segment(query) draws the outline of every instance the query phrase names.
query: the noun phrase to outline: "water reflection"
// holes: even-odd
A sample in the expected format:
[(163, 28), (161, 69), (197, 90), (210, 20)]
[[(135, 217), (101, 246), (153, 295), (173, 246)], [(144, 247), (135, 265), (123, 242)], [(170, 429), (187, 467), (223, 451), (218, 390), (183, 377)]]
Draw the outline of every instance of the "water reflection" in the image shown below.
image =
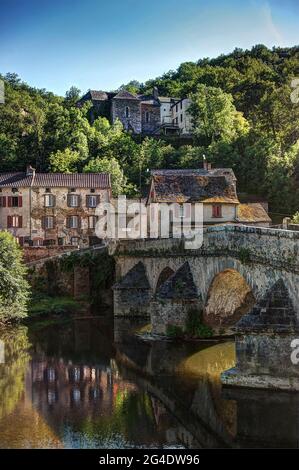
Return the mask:
[(234, 346), (230, 343), (201, 342), (193, 344), (150, 341), (145, 342), (124, 334), (128, 326), (116, 325), (114, 331), (109, 321), (97, 320), (78, 320), (67, 324), (37, 328), (15, 327), (0, 331), (0, 337), (5, 343), (5, 364), (0, 364), (0, 447), (63, 447), (82, 448), (135, 447), (181, 447), (192, 448), (207, 447), (286, 446), (298, 447), (298, 400), (288, 394), (274, 394), (268, 399), (257, 396), (257, 392), (240, 390), (222, 390), (218, 376), (222, 370), (232, 366), (234, 361)]

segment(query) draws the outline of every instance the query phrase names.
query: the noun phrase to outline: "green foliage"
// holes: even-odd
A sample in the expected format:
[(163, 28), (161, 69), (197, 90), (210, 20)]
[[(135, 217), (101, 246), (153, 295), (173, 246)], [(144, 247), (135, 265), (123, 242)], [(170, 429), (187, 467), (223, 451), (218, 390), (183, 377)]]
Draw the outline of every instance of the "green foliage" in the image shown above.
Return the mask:
[(299, 211), (297, 211), (293, 216), (291, 220), (291, 223), (295, 224), (299, 224)]
[(113, 157), (110, 158), (106, 157), (98, 158), (90, 160), (88, 164), (84, 166), (83, 171), (86, 172), (96, 173), (97, 172), (105, 172), (110, 173), (111, 177), (111, 182), (113, 195), (116, 196), (124, 193), (125, 188), (126, 184), (126, 179), (123, 172), (117, 159)]
[[(134, 93), (151, 93), (153, 87), (157, 85), (160, 95), (178, 97), (191, 97), (193, 101), (191, 112), (195, 125), (196, 145), (182, 145), (175, 140), (134, 137), (124, 130), (120, 121), (111, 125), (105, 117), (91, 119), (91, 102), (79, 108), (74, 105), (80, 92), (73, 86), (63, 99), (44, 90), (38, 90), (23, 83), (16, 74), (4, 75), (6, 104), (0, 106), (0, 171), (23, 170), (28, 162), (41, 171), (81, 171), (85, 168), (102, 168), (102, 164), (112, 160), (111, 171), (115, 171), (114, 193), (121, 191), (137, 197), (141, 181), (142, 190), (147, 186), (150, 175), (148, 169), (201, 167), (203, 153), (212, 164), (223, 167), (232, 167), (237, 177), (239, 191), (263, 197), (269, 200), (271, 210), (287, 215), (298, 211), (299, 190), (299, 162), (298, 139), (299, 105), (291, 102), (291, 80), (299, 74), (299, 47), (269, 49), (259, 43), (250, 50), (235, 49), (232, 53), (211, 59), (201, 59), (197, 63), (189, 62), (182, 63), (177, 70), (167, 72), (162, 76), (142, 84), (133, 80), (123, 87)], [(127, 180), (122, 179), (120, 171), (126, 176)]]
[(207, 86), (203, 84), (199, 84), (196, 92), (191, 94), (191, 105), (189, 109), (191, 114), (194, 127), (194, 132), (200, 142), (207, 146), (216, 141), (221, 140), (225, 142), (230, 142), (239, 136), (248, 132), (249, 125), (240, 112), (237, 111), (233, 103), (233, 99), (232, 95), (224, 92), (219, 88)]
[(77, 165), (80, 160), (80, 155), (78, 151), (73, 151), (67, 148), (63, 151), (58, 150), (56, 153), (51, 153), (49, 160), (51, 167), (51, 171), (56, 172), (69, 173), (73, 173), (76, 171)]
[(242, 264), (248, 264), (250, 262), (251, 258), (251, 254), (249, 249), (247, 248), (240, 248), (238, 255), (238, 257)]
[(26, 308), (29, 296), (29, 286), (26, 279), (26, 269), (23, 263), (21, 250), (14, 237), (9, 232), (0, 232), (0, 322), (19, 319), (25, 317), (27, 314)]
[(184, 333), (182, 328), (176, 325), (168, 324), (166, 330), (166, 334), (168, 337), (176, 339), (181, 338), (184, 336)]
[(188, 312), (188, 314), (185, 327), (185, 331), (188, 336), (199, 338), (205, 338), (213, 336), (213, 331), (209, 326), (202, 324), (202, 312), (195, 309), (193, 309)]
[(31, 301), (28, 309), (28, 313), (30, 318), (42, 316), (58, 315), (71, 314), (76, 312), (80, 307), (77, 301), (72, 298), (66, 297), (58, 297), (36, 296)]

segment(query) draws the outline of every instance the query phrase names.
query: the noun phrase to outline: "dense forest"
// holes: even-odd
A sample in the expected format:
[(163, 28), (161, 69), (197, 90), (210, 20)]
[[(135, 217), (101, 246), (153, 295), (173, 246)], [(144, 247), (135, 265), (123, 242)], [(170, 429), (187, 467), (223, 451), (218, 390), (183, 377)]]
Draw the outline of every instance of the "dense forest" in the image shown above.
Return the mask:
[(299, 47), (269, 49), (262, 45), (258, 45), (249, 50), (234, 49), (233, 53), (215, 58), (183, 63), (175, 70), (142, 84), (134, 81), (122, 86), (133, 92), (151, 92), (153, 85), (157, 86), (161, 95), (180, 97), (190, 97), (192, 101), (191, 112), (195, 128), (193, 145), (177, 145), (173, 142), (148, 138), (138, 141), (124, 131), (120, 123), (111, 124), (104, 118), (99, 118), (91, 123), (89, 119), (89, 103), (80, 109), (74, 106), (81, 92), (73, 86), (63, 98), (46, 91), (30, 87), (13, 74), (1, 76), (5, 83), (5, 105), (0, 105), (0, 171), (23, 170), (28, 162), (42, 171), (110, 171), (113, 176), (114, 194), (123, 191), (131, 195), (138, 194), (140, 172), (143, 186), (148, 182), (150, 168), (188, 168), (202, 166), (203, 153), (213, 165), (232, 167), (236, 173), (239, 191), (267, 198), (272, 212), (290, 215), (299, 210), (299, 83), (299, 51)]

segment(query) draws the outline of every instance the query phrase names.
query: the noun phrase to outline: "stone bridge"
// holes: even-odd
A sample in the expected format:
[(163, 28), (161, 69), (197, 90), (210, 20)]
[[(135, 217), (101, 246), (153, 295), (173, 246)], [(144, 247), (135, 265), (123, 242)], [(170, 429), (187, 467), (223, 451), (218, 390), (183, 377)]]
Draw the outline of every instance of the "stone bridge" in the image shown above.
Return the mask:
[[(294, 231), (243, 226), (228, 225), (205, 228), (202, 247), (195, 250), (185, 249), (183, 239), (139, 240), (123, 241), (116, 245), (114, 252), (116, 263), (116, 271), (117, 283), (114, 287), (114, 312), (116, 316), (149, 315), (158, 308), (156, 301), (162, 299), (164, 305), (170, 303), (173, 312), (175, 302), (179, 307), (179, 312), (183, 315), (184, 305), (199, 304), (206, 312), (206, 319), (212, 324), (232, 325), (246, 312), (263, 300), (277, 282), (283, 283), (283, 288), (287, 298), (286, 303), (290, 300), (299, 319), (299, 233)], [(179, 294), (175, 292), (180, 284), (184, 287)]]
[(184, 239), (146, 240), (120, 242), (114, 248), (117, 282), (114, 286), (114, 315), (122, 317), (138, 316), (150, 318), (153, 333), (163, 334), (190, 327), (195, 318), (202, 325), (212, 327), (215, 335), (231, 333), (233, 326), (236, 333), (237, 366), (221, 375), (223, 383), (231, 385), (299, 390), (299, 367), (292, 357), (292, 345), (299, 343), (299, 280), (299, 232), (256, 227), (226, 225), (204, 229), (202, 246), (195, 250), (185, 249)]

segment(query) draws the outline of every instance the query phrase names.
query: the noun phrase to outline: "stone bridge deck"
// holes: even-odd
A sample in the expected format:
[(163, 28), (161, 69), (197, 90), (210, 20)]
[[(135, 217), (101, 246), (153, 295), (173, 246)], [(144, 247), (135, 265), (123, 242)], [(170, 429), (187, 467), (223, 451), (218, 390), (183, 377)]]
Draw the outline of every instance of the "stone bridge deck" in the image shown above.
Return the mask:
[(184, 239), (133, 240), (121, 241), (113, 248), (116, 261), (116, 271), (118, 280), (122, 278), (139, 262), (143, 263), (151, 290), (155, 292), (160, 274), (167, 266), (175, 272), (188, 260), (196, 286), (201, 294), (203, 301), (207, 298), (209, 288), (214, 277), (219, 273), (227, 269), (234, 269), (242, 275), (258, 300), (280, 279), (283, 279), (299, 315), (299, 232), (277, 229), (229, 225), (224, 226), (204, 228), (202, 246), (196, 250), (185, 249)]

